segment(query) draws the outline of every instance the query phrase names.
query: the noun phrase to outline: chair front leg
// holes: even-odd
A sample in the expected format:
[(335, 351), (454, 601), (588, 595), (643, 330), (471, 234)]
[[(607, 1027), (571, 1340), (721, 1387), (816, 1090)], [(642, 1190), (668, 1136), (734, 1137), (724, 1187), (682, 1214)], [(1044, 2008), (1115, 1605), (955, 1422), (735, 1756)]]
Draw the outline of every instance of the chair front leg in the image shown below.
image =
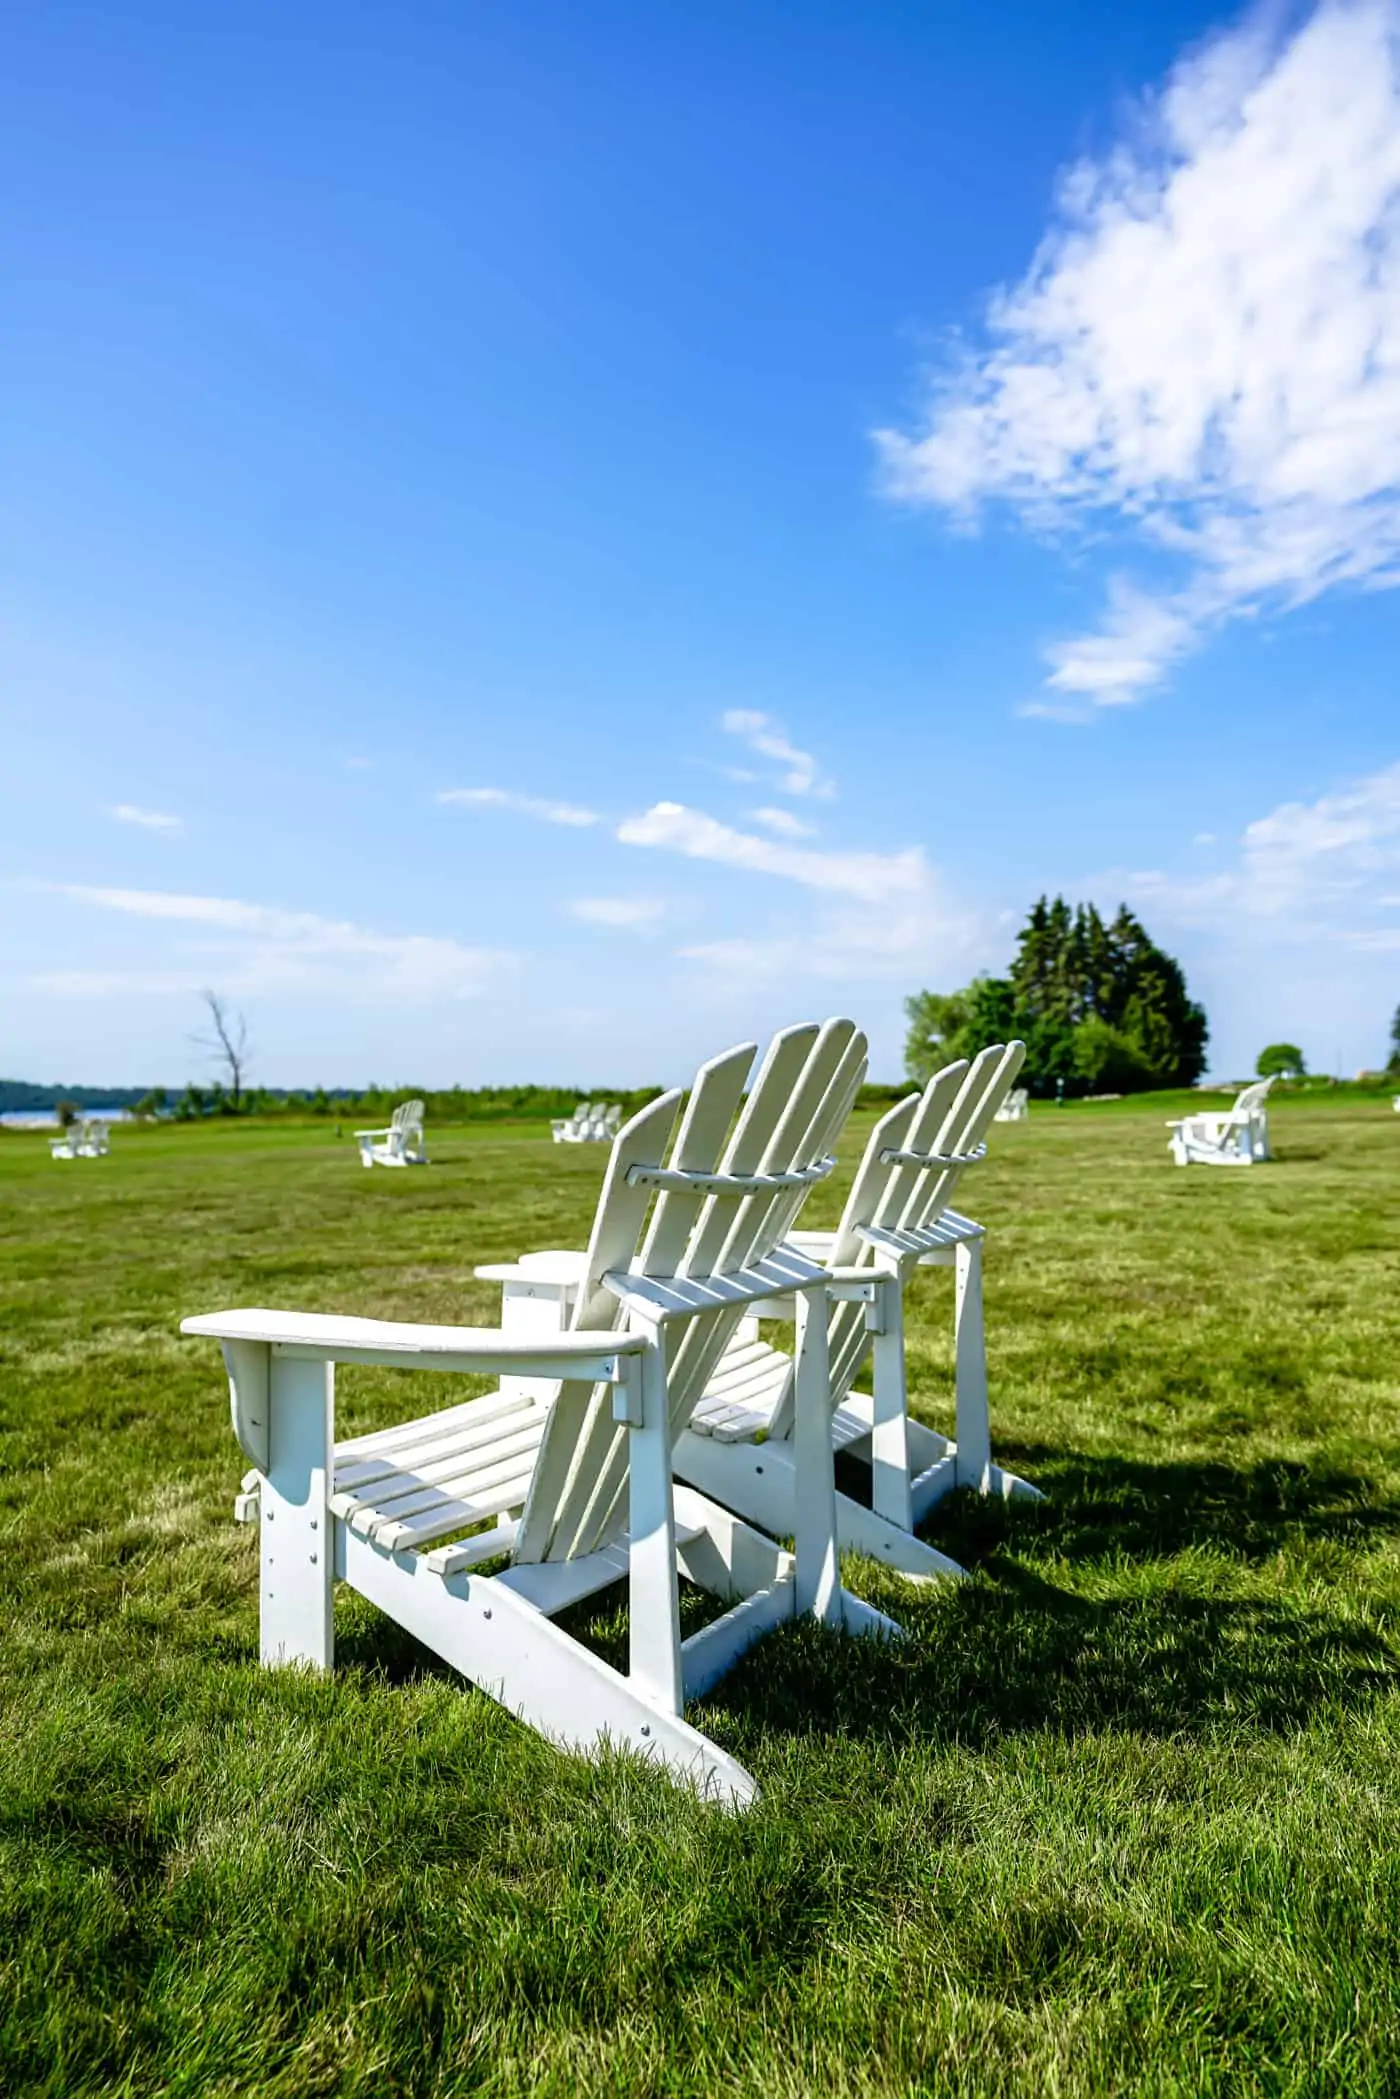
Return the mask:
[(273, 1349), (269, 1366), (268, 1462), (260, 1493), (261, 1619), (261, 1659), (265, 1665), (298, 1664), (327, 1672), (333, 1667), (333, 1612), (334, 1543), (329, 1505), (333, 1476), (333, 1364), (281, 1356)]
[(684, 1701), (679, 1616), (679, 1598), (668, 1394), (663, 1327), (650, 1328), (649, 1344), (643, 1355), (625, 1360), (623, 1382), (616, 1392), (615, 1409), (628, 1424), (629, 1524), (629, 1681), (665, 1712), (681, 1715)]
[(796, 1298), (796, 1358), (793, 1435), (795, 1479), (795, 1584), (797, 1613), (810, 1613), (826, 1624), (842, 1624), (842, 1596), (838, 1562), (828, 1341), (828, 1302), (824, 1284), (798, 1291)]
[(972, 1239), (959, 1244), (956, 1250), (955, 1298), (956, 1483), (987, 1494), (990, 1483), (991, 1449), (982, 1288), (982, 1240)]
[(873, 1423), (871, 1440), (872, 1504), (875, 1514), (907, 1531), (913, 1530), (902, 1279), (898, 1275), (881, 1277), (872, 1307), (874, 1332), (872, 1347), (873, 1391)]

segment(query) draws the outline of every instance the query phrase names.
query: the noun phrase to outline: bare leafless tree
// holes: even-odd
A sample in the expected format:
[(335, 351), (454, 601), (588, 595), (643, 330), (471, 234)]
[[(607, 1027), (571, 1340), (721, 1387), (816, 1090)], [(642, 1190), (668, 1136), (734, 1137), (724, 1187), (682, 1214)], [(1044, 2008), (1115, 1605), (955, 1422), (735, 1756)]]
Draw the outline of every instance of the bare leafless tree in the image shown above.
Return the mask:
[(242, 1091), (250, 1060), (246, 1017), (212, 990), (206, 990), (203, 995), (210, 1018), (213, 1033), (194, 1037), (195, 1042), (220, 1064), (227, 1073), (232, 1107), (236, 1113), (240, 1107)]

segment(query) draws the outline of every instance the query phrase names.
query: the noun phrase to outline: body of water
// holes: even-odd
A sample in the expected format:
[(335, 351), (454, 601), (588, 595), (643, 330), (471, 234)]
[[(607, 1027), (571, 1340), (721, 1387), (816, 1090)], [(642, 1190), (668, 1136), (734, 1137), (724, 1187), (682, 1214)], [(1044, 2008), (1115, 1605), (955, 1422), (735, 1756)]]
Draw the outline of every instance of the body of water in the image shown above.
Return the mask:
[[(58, 1127), (57, 1115), (51, 1110), (25, 1110), (0, 1112), (0, 1126), (16, 1129), (48, 1130)], [(130, 1111), (124, 1108), (98, 1106), (79, 1110), (80, 1119), (99, 1120), (115, 1124), (132, 1120)]]

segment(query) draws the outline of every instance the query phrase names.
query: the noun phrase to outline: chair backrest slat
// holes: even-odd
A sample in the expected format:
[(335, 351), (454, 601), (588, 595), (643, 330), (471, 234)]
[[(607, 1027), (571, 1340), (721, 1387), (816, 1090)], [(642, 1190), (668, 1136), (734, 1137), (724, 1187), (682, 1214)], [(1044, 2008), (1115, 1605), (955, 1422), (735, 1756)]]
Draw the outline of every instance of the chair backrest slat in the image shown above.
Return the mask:
[[(780, 1244), (810, 1185), (756, 1190), (636, 1186), (632, 1168), (742, 1177), (801, 1172), (827, 1156), (864, 1073), (866, 1045), (852, 1023), (843, 1020), (786, 1030), (771, 1045), (746, 1100), (741, 1091), (754, 1057), (749, 1044), (711, 1061), (699, 1075), (668, 1163), (664, 1155), (677, 1119), (680, 1094), (663, 1095), (625, 1126), (614, 1142), (573, 1319), (576, 1328), (597, 1330), (618, 1324), (624, 1315), (603, 1278), (628, 1274), (701, 1281), (751, 1267)], [(560, 1559), (598, 1549), (624, 1527), (626, 1500), (626, 1431), (613, 1420), (611, 1390), (564, 1384), (558, 1388), (514, 1551), (518, 1559)], [(684, 1426), (746, 1308), (743, 1302), (680, 1316), (666, 1327), (672, 1433)]]
[[(945, 1149), (942, 1140), (958, 1102), (979, 1084), (979, 1066), (984, 1066), (988, 1055), (985, 1051), (970, 1066), (966, 1060), (956, 1060), (932, 1076), (920, 1100), (904, 1150), (925, 1156)], [(869, 1223), (882, 1227), (896, 1227), (912, 1207), (920, 1207), (934, 1177), (929, 1171), (909, 1164), (890, 1163), (886, 1182)]]
[[(811, 1050), (802, 1081), (793, 1094), (790, 1107), (770, 1136), (757, 1170), (778, 1174), (829, 1156), (866, 1074), (868, 1055), (865, 1037), (846, 1020), (828, 1021)], [(801, 1188), (750, 1196), (732, 1225), (723, 1253), (710, 1272), (723, 1273), (755, 1263), (778, 1245), (790, 1230), (808, 1191)], [(681, 1340), (672, 1376), (672, 1430), (679, 1435), (710, 1381), (738, 1323), (726, 1314), (696, 1320)]]
[[(673, 1168), (696, 1173), (712, 1172), (743, 1098), (743, 1086), (756, 1052), (756, 1044), (742, 1044), (703, 1065), (687, 1103), (670, 1163)], [(660, 1196), (637, 1265), (650, 1276), (676, 1275), (691, 1243), (700, 1213), (707, 1198), (702, 1190), (693, 1193), (666, 1192)]]
[[(875, 1127), (856, 1178), (832, 1255), (833, 1265), (874, 1265), (875, 1250), (859, 1236), (862, 1225), (901, 1230), (931, 1229), (949, 1205), (965, 1167), (957, 1164), (941, 1170), (885, 1160), (889, 1151), (945, 1157), (970, 1154), (981, 1141), (1025, 1056), (1023, 1043), (989, 1045), (970, 1063), (958, 1059), (933, 1075), (922, 1093), (900, 1103)], [(843, 1402), (869, 1350), (870, 1338), (861, 1304), (833, 1304), (829, 1330), (832, 1408)], [(774, 1433), (785, 1433), (791, 1418), (791, 1391), (785, 1392), (773, 1419)]]
[[(1005, 1045), (994, 1045), (978, 1054), (936, 1138), (934, 1149), (945, 1156), (967, 1157), (981, 1144), (1025, 1057), (1025, 1045), (1017, 1040)], [(911, 1192), (898, 1219), (899, 1228), (924, 1228), (932, 1224), (950, 1203), (965, 1165), (947, 1167), (941, 1175), (922, 1175), (923, 1186)]]
[[(585, 1259), (585, 1269), (571, 1324), (576, 1329), (601, 1332), (622, 1323), (619, 1303), (602, 1287), (602, 1275), (627, 1266), (644, 1227), (652, 1191), (632, 1186), (627, 1177), (633, 1164), (661, 1166), (682, 1100), (681, 1090), (674, 1089), (657, 1097), (624, 1127), (613, 1144)], [(580, 1467), (586, 1462), (590, 1434), (602, 1405), (611, 1405), (610, 1389), (567, 1381), (558, 1386), (514, 1548), (517, 1560), (540, 1560), (552, 1555), (558, 1512)]]
[[(820, 1028), (808, 1025), (786, 1030), (773, 1041), (723, 1155), (721, 1170), (731, 1176), (783, 1173), (824, 1156), (811, 1148), (828, 1129), (819, 1112), (852, 1038), (857, 1039), (863, 1066), (865, 1043), (849, 1021), (830, 1021)], [(688, 1278), (729, 1275), (756, 1262), (778, 1245), (785, 1219), (793, 1216), (808, 1190), (710, 1195), (678, 1272)], [(742, 1306), (699, 1313), (673, 1329), (666, 1344), (671, 1435), (677, 1436), (687, 1424), (743, 1314)], [(625, 1483), (625, 1455), (619, 1442), (601, 1471), (597, 1495), (587, 1519), (600, 1536), (619, 1515)]]
[[(829, 1084), (832, 1063), (839, 1060), (851, 1023), (829, 1022), (824, 1030), (812, 1025), (789, 1029), (774, 1038), (724, 1156), (723, 1171), (735, 1175), (783, 1172), (795, 1165), (812, 1163), (800, 1147), (816, 1102), (798, 1102), (818, 1064)], [(767, 1234), (774, 1198), (769, 1194), (712, 1195), (700, 1220), (681, 1272), (689, 1276), (730, 1273), (770, 1250), (778, 1238)], [(721, 1315), (698, 1319), (679, 1335), (670, 1366), (673, 1430), (692, 1410), (724, 1346), (715, 1347), (716, 1333), (738, 1324)]]
[[(805, 1070), (765, 1148), (759, 1172), (779, 1174), (821, 1158), (840, 1130), (867, 1068), (865, 1039), (849, 1020), (836, 1020), (825, 1023), (810, 1055)], [(772, 1194), (756, 1194), (747, 1199), (733, 1223), (716, 1270), (747, 1265), (781, 1241), (806, 1192), (785, 1190)]]
[(873, 1222), (875, 1210), (890, 1171), (882, 1156), (885, 1151), (901, 1149), (907, 1142), (913, 1118), (922, 1096), (914, 1092), (886, 1111), (873, 1128), (851, 1186), (834, 1239), (831, 1256), (832, 1266), (850, 1266), (867, 1259), (868, 1251), (858, 1236), (858, 1227)]
[[(860, 1236), (861, 1226), (890, 1223), (928, 1175), (917, 1168), (890, 1163), (884, 1155), (891, 1151), (930, 1151), (968, 1070), (966, 1060), (957, 1060), (933, 1075), (921, 1094), (911, 1095), (880, 1119), (871, 1135), (842, 1217), (832, 1257), (833, 1265), (873, 1266), (874, 1251)], [(828, 1337), (833, 1405), (845, 1396), (868, 1349), (869, 1337), (863, 1305), (837, 1303), (832, 1306)], [(788, 1385), (774, 1414), (775, 1430), (782, 1434), (791, 1418), (792, 1392)]]

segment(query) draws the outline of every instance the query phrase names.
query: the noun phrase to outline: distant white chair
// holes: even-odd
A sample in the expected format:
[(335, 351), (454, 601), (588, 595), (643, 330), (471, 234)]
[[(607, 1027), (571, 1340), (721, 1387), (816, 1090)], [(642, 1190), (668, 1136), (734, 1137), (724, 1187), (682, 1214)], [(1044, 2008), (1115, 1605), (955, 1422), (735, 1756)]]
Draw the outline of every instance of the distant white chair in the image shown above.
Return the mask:
[(377, 1164), (389, 1167), (404, 1167), (429, 1163), (425, 1148), (424, 1131), (424, 1103), (420, 1098), (403, 1102), (394, 1111), (389, 1125), (381, 1129), (358, 1130), (354, 1133), (359, 1145), (362, 1164), (367, 1170)]
[(552, 1140), (557, 1143), (610, 1142), (621, 1126), (621, 1106), (588, 1101), (579, 1105), (568, 1118), (554, 1119), (551, 1123)]
[(1271, 1076), (1243, 1088), (1230, 1110), (1195, 1114), (1166, 1124), (1173, 1133), (1169, 1141), (1174, 1162), (1180, 1166), (1199, 1164), (1230, 1166), (1248, 1166), (1273, 1160), (1266, 1109), (1267, 1097), (1274, 1080)]
[(81, 1118), (69, 1125), (58, 1138), (51, 1139), (51, 1155), (57, 1159), (106, 1157), (110, 1149), (109, 1125), (100, 1119)]
[(593, 1113), (593, 1103), (587, 1102), (578, 1105), (569, 1117), (552, 1119), (551, 1124), (552, 1141), (556, 1143), (581, 1141), (583, 1130)]
[[(683, 1110), (678, 1090), (658, 1096), (627, 1123), (613, 1146), (567, 1332), (442, 1326), (252, 1309), (184, 1320), (181, 1330), (222, 1342), (237, 1438), (255, 1470), (240, 1501), (261, 1526), (261, 1655), (264, 1663), (333, 1667), (332, 1583), (339, 1577), (547, 1739), (584, 1754), (628, 1749), (732, 1808), (753, 1799), (756, 1783), (734, 1758), (685, 1720), (685, 1700), (702, 1696), (765, 1631), (809, 1614), (835, 1630), (888, 1637), (900, 1629), (840, 1585), (827, 1409), (827, 1271), (786, 1242), (806, 1193), (832, 1170), (831, 1147), (866, 1071), (866, 1041), (847, 1019), (780, 1033), (746, 1095), (755, 1046), (746, 1043), (703, 1066)], [(779, 1293), (797, 1302), (797, 1495), (792, 1553), (674, 1478), (671, 1452), (728, 1341), (751, 1306)], [(498, 1376), (494, 1392), (337, 1445), (334, 1435), (335, 1363)], [(560, 1612), (622, 1579), (628, 1583), (628, 1668), (618, 1670), (555, 1621)], [(723, 1598), (730, 1608), (682, 1639), (679, 1575)]]
[(1001, 1105), (996, 1111), (993, 1119), (998, 1122), (1017, 1122), (1028, 1118), (1029, 1093), (1027, 1088), (1015, 1088), (1010, 1091)]

